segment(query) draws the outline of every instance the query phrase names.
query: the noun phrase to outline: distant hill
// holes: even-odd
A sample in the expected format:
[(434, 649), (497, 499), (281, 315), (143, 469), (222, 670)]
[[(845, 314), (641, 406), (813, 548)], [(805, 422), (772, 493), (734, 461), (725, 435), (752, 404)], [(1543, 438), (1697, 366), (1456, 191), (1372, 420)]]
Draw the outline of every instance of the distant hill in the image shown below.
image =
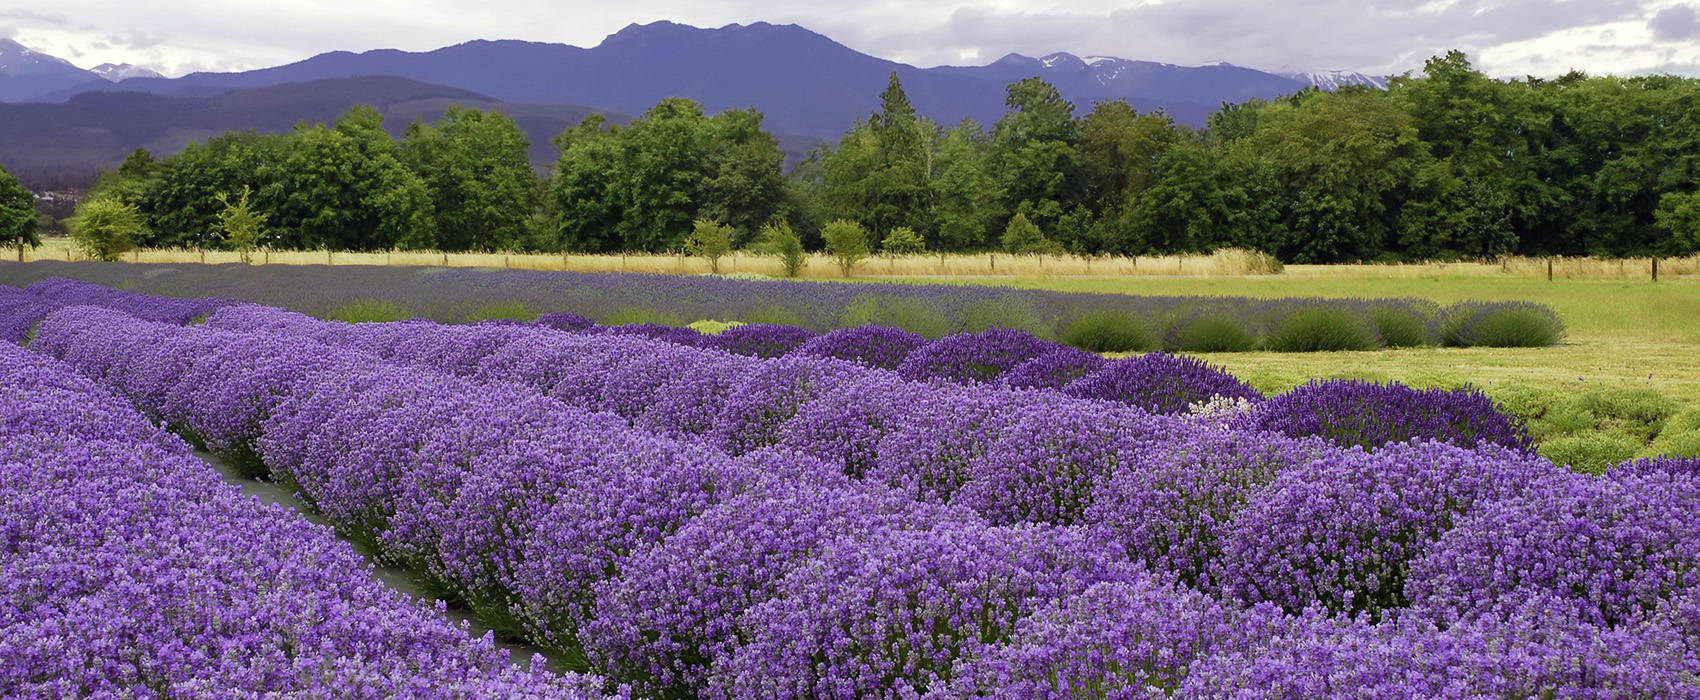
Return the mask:
[[(507, 104), (470, 91), (393, 77), (363, 77), (331, 79), (229, 91), (215, 97), (182, 97), (135, 92), (85, 92), (63, 103), (0, 104), (0, 161), (28, 182), (57, 173), (76, 173), (85, 180), (96, 169), (114, 166), (135, 149), (143, 146), (159, 156), (174, 154), (190, 143), (230, 131), (286, 132), (300, 122), (331, 122), (351, 106), (368, 103), (386, 115), (386, 128), (398, 137), (413, 120), (436, 121), (451, 104), (503, 112), (513, 117), (531, 140), (534, 161), (551, 162), (557, 154), (549, 139), (597, 110), (584, 106)], [(630, 120), (626, 115), (608, 113), (616, 123)]]
[[(133, 78), (114, 83), (97, 79), (32, 97), (40, 101), (62, 101), (79, 92), (124, 90), (183, 96), (208, 96), (225, 90), (344, 77), (385, 75), (471, 90), (505, 102), (539, 104), (577, 104), (637, 115), (667, 97), (687, 97), (702, 103), (709, 112), (752, 105), (764, 113), (769, 130), (833, 140), (856, 119), (872, 112), (889, 74), (897, 71), (916, 109), (946, 126), (970, 117), (989, 125), (1003, 114), (1005, 85), (1035, 75), (1052, 83), (1084, 113), (1099, 100), (1124, 99), (1143, 111), (1164, 109), (1182, 122), (1198, 125), (1223, 103), (1288, 94), (1312, 84), (1312, 74), (1278, 75), (1225, 64), (1195, 67), (1104, 57), (1081, 58), (1062, 52), (1036, 59), (1013, 54), (987, 66), (919, 68), (865, 55), (801, 26), (760, 23), (704, 29), (667, 22), (628, 26), (593, 48), (519, 41), (475, 41), (426, 52), (375, 50), (362, 53), (332, 52), (287, 65), (237, 73), (195, 73), (177, 79)], [(1345, 74), (1317, 73), (1330, 88)]]
[(79, 68), (64, 60), (32, 50), (10, 39), (0, 39), (0, 102), (15, 102), (61, 91), (99, 79), (99, 74)]
[(282, 131), (301, 120), (328, 121), (352, 104), (371, 103), (389, 116), (389, 127), (397, 131), (417, 117), (432, 121), (451, 103), (506, 112), (532, 137), (534, 159), (544, 163), (555, 158), (549, 139), (591, 112), (638, 116), (666, 97), (694, 98), (711, 114), (730, 108), (756, 107), (793, 161), (816, 145), (836, 140), (853, 122), (874, 112), (889, 75), (896, 71), (917, 111), (948, 127), (969, 117), (988, 127), (1005, 114), (1005, 87), (1035, 75), (1055, 85), (1083, 116), (1097, 101), (1123, 99), (1141, 111), (1163, 110), (1182, 123), (1199, 126), (1222, 104), (1293, 93), (1313, 84), (1328, 89), (1354, 83), (1384, 87), (1384, 80), (1347, 72), (1292, 72), (1280, 75), (1224, 64), (1190, 67), (1144, 61), (1055, 53), (1037, 59), (1013, 54), (985, 66), (949, 66), (924, 69), (865, 55), (800, 26), (759, 23), (708, 29), (660, 22), (628, 26), (593, 48), (520, 41), (475, 41), (421, 53), (387, 50), (327, 53), (287, 65), (235, 73), (196, 73), (174, 79), (151, 76), (132, 66), (105, 66), (90, 72), (8, 41), (0, 41), (0, 101), (31, 103), (0, 105), (0, 162), (11, 168), (86, 170), (114, 165), (139, 145), (166, 156), (193, 140), (230, 130)]

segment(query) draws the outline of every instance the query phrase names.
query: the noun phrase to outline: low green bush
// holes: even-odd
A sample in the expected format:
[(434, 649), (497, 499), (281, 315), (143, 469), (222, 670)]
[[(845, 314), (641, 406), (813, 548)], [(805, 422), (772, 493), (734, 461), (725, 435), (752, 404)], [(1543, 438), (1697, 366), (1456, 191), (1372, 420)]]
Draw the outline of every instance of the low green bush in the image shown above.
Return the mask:
[(625, 307), (606, 314), (603, 318), (597, 319), (601, 325), (624, 325), (643, 324), (647, 323), (674, 326), (683, 326), (686, 322), (682, 317), (675, 313), (661, 309), (656, 309), (637, 307)]
[(1265, 348), (1278, 352), (1369, 351), (1380, 349), (1380, 339), (1372, 320), (1355, 309), (1339, 305), (1322, 304), (1300, 308), (1277, 320), (1265, 339)]
[(372, 298), (353, 300), (331, 310), (326, 319), (351, 323), (376, 322), (391, 322), (405, 320), (415, 317), (407, 307), (393, 300)]
[(1098, 310), (1083, 314), (1066, 323), (1059, 334), (1060, 341), (1076, 348), (1098, 353), (1150, 352), (1162, 348), (1161, 343), (1150, 322), (1137, 313), (1113, 310)]
[(1418, 309), (1402, 305), (1375, 305), (1370, 307), (1369, 313), (1385, 346), (1391, 348), (1433, 347), (1440, 344), (1439, 332), (1433, 319)]
[(1050, 339), (1053, 334), (1050, 326), (1041, 320), (1031, 304), (1014, 298), (973, 300), (963, 306), (962, 332), (976, 333), (996, 328), (1024, 331), (1038, 338)]
[(753, 324), (767, 324), (803, 327), (805, 324), (800, 314), (792, 309), (776, 306), (766, 306), (751, 310), (740, 315), (738, 320), (744, 323)]
[(1601, 474), (1614, 465), (1634, 457), (1642, 448), (1642, 443), (1634, 437), (1617, 432), (1597, 430), (1571, 434), (1553, 436), (1539, 443), (1537, 452), (1560, 466), (1567, 466), (1574, 471), (1593, 474)]
[(1661, 456), (1696, 458), (1700, 458), (1700, 430), (1694, 430), (1676, 431), (1668, 430), (1662, 434), (1646, 449), (1639, 454), (1646, 457)]
[(1614, 389), (1589, 392), (1572, 400), (1569, 404), (1594, 416), (1596, 428), (1625, 433), (1646, 442), (1652, 441), (1663, 431), (1667, 420), (1678, 412), (1680, 407), (1676, 402), (1651, 389)]
[(1545, 347), (1557, 344), (1565, 335), (1564, 324), (1549, 307), (1521, 302), (1464, 302), (1452, 306), (1443, 316), (1440, 328), (1442, 345), (1457, 347)]
[(465, 320), (469, 322), (474, 322), (490, 320), (514, 320), (528, 322), (534, 322), (541, 313), (524, 301), (509, 300), (495, 302), (478, 307), (468, 314)]
[(1204, 313), (1180, 321), (1171, 329), (1165, 341), (1165, 347), (1172, 351), (1195, 352), (1246, 352), (1256, 348), (1258, 341), (1256, 336), (1241, 319), (1227, 313)]
[(914, 333), (930, 340), (937, 340), (951, 331), (952, 325), (946, 317), (919, 299), (887, 294), (866, 294), (857, 297), (847, 306), (838, 324), (840, 328), (853, 328), (871, 324), (895, 327)]
[(1489, 394), (1496, 402), (1502, 412), (1530, 423), (1543, 419), (1551, 408), (1563, 402), (1565, 395), (1556, 389), (1519, 384), (1513, 384), (1489, 390)]

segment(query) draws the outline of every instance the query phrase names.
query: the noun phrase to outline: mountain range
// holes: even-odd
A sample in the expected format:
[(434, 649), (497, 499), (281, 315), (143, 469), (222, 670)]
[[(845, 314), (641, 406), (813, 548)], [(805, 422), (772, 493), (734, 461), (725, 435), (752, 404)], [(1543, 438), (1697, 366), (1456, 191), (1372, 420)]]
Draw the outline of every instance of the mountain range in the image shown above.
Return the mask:
[[(1265, 72), (1222, 63), (1192, 67), (1108, 57), (1078, 57), (1064, 52), (1036, 58), (1012, 54), (984, 66), (915, 67), (859, 53), (822, 35), (797, 26), (757, 23), (708, 29), (660, 22), (629, 26), (592, 48), (521, 41), (474, 41), (426, 52), (387, 50), (325, 53), (287, 65), (234, 73), (196, 73), (169, 79), (133, 66), (103, 66), (91, 72), (7, 40), (0, 40), (0, 103), (0, 134), (0, 164), (36, 162), (45, 150), (112, 165), (140, 145), (164, 156), (192, 140), (228, 129), (280, 130), (300, 119), (323, 120), (356, 103), (389, 100), (379, 108), (394, 118), (426, 117), (453, 102), (511, 113), (528, 129), (541, 162), (551, 159), (547, 138), (592, 110), (617, 116), (641, 114), (665, 97), (694, 98), (711, 114), (729, 108), (756, 107), (792, 154), (835, 139), (854, 122), (876, 110), (890, 74), (896, 72), (917, 111), (946, 126), (970, 118), (988, 126), (1003, 115), (1006, 85), (1035, 75), (1051, 83), (1084, 114), (1097, 101), (1123, 99), (1141, 111), (1163, 110), (1182, 123), (1198, 125), (1224, 103), (1274, 97), (1315, 86), (1330, 90), (1349, 83), (1384, 87), (1382, 80), (1349, 72)], [(149, 117), (126, 125), (125, 113), (140, 109)], [(264, 111), (231, 107), (241, 104), (266, 104)], [(35, 126), (12, 133), (19, 120)], [(405, 82), (371, 82), (380, 76)]]

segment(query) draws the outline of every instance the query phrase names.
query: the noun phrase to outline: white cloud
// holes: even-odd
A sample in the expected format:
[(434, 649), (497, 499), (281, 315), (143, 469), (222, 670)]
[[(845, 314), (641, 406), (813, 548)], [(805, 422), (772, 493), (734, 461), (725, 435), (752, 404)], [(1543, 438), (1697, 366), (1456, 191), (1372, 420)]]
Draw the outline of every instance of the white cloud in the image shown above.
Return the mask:
[(302, 0), (286, 3), (232, 0), (212, 6), (180, 0), (59, 0), (51, 12), (0, 8), (0, 19), (37, 49), (84, 63), (128, 62), (175, 74), (196, 70), (233, 70), (278, 65), (332, 50), (360, 51), (381, 48), (423, 51), (475, 39), (520, 39), (592, 46), (626, 25), (665, 19), (703, 27), (760, 21), (801, 24), (865, 53), (921, 65), (986, 63), (1012, 52), (1034, 55), (1063, 51), (1194, 65), (1217, 60), (1258, 68), (1348, 69), (1387, 74), (1419, 69), (1426, 57), (1464, 49), (1482, 70), (1500, 76), (1555, 75), (1574, 67), (1591, 72), (1641, 72), (1700, 63), (1700, 16), (1691, 0), (1387, 0), (1369, 5), (1353, 0), (1294, 0), (1280, 4), (1250, 0), (1085, 0), (1048, 4), (1000, 0), (938, 2), (721, 0), (630, 0), (618, 3), (552, 2), (545, 0), (412, 0)]

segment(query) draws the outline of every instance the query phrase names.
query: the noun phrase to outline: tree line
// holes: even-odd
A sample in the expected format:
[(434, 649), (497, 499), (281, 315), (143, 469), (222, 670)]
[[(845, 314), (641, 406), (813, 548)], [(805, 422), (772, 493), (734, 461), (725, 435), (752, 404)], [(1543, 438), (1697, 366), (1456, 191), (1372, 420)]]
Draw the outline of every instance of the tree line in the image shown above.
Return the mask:
[(829, 248), (829, 238), (862, 235), (868, 250), (1138, 255), (1204, 252), (1240, 246), (1296, 263), (1492, 258), (1503, 255), (1683, 256), (1700, 250), (1700, 81), (1675, 76), (1490, 79), (1456, 51), (1427, 61), (1420, 74), (1392, 78), (1386, 91), (1358, 86), (1224, 106), (1197, 130), (1115, 100), (1097, 103), (1085, 114), (1037, 77), (1007, 86), (1007, 113), (989, 128), (969, 120), (946, 128), (916, 113), (894, 73), (878, 109), (784, 174), (784, 154), (754, 108), (709, 115), (690, 99), (666, 99), (629, 124), (613, 125), (596, 115), (553, 139), (561, 154), (552, 171), (540, 175), (528, 161), (525, 134), (505, 115), (453, 107), (435, 126), (417, 122), (394, 140), (371, 107), (355, 108), (331, 125), (302, 125), (287, 134), (227, 133), (160, 161), (140, 151), (100, 181), (83, 204), (134, 213), (134, 244), (156, 246), (361, 250), (402, 249), (615, 252), (703, 250), (761, 246)]

